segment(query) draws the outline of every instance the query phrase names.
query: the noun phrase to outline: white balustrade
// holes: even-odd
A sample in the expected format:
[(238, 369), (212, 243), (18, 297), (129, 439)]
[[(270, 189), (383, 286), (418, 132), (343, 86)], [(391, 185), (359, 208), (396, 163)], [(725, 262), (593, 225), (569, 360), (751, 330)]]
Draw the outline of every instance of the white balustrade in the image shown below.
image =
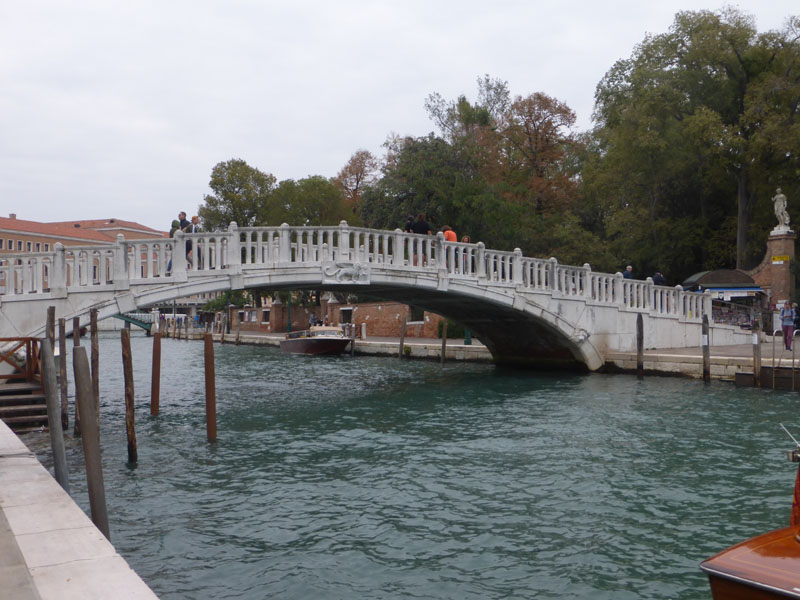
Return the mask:
[(710, 302), (704, 294), (683, 291), (680, 287), (655, 286), (652, 282), (625, 279), (619, 274), (594, 273), (588, 264), (581, 266), (559, 265), (556, 259), (525, 258), (518, 249), (513, 252), (487, 249), (482, 243), (445, 242), (442, 237), (353, 227), (342, 221), (338, 226), (312, 227), (256, 227), (238, 228), (233, 222), (227, 231), (186, 234), (179, 233), (171, 239), (126, 240), (119, 235), (116, 243), (87, 246), (55, 246), (53, 253), (6, 253), (0, 259), (0, 295), (9, 298), (23, 294), (54, 292), (60, 294), (105, 286), (127, 289), (131, 283), (183, 281), (190, 277), (219, 272), (233, 274), (267, 268), (282, 268), (294, 265), (319, 265), (325, 262), (353, 262), (379, 265), (383, 268), (422, 272), (448, 278), (470, 280), (476, 285), (514, 286), (532, 291), (553, 293), (594, 303), (616, 306), (623, 310), (647, 311), (652, 315), (699, 322), (703, 314), (710, 313)]

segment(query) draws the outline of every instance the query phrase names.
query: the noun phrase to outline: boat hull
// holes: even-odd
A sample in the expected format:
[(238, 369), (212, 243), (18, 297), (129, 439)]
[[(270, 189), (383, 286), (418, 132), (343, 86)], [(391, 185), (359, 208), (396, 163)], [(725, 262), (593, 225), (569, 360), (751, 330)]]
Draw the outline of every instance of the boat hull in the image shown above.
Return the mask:
[(285, 353), (292, 354), (315, 355), (337, 355), (342, 353), (350, 342), (349, 338), (321, 337), (303, 337), (286, 339), (280, 342), (280, 350)]
[(703, 562), (699, 567), (708, 574), (713, 600), (758, 600), (796, 598), (800, 600), (800, 527), (792, 526), (755, 537), (730, 548)]

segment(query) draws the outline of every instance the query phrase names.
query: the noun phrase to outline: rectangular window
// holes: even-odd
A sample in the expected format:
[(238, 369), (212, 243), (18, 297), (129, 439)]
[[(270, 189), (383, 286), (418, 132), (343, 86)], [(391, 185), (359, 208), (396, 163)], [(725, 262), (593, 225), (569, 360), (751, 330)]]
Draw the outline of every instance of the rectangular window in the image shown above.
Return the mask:
[(26, 250), (27, 252), (31, 252), (32, 250), (32, 242), (28, 241), (26, 244)]
[(44, 246), (44, 251), (49, 253), (50, 247), (49, 243), (45, 243)]
[(418, 308), (419, 307), (410, 306), (410, 311), (409, 322), (424, 322), (424, 309)]
[(40, 242), (36, 242), (35, 245), (35, 251), (37, 252), (41, 252), (41, 244)]
[(0, 238), (0, 250), (4, 249), (4, 239)]
[(238, 319), (240, 323), (244, 322), (245, 320), (245, 312), (243, 311), (239, 311), (238, 314)]
[(19, 251), (23, 251), (23, 242), (22, 240), (18, 240), (17, 243), (17, 250)]
[(262, 311), (262, 324), (268, 324), (270, 320), (270, 310), (264, 309)]
[(353, 308), (340, 308), (340, 323), (352, 323), (352, 314)]
[(14, 240), (12, 239), (8, 239), (7, 242), (7, 248), (9, 251), (13, 251), (14, 247)]

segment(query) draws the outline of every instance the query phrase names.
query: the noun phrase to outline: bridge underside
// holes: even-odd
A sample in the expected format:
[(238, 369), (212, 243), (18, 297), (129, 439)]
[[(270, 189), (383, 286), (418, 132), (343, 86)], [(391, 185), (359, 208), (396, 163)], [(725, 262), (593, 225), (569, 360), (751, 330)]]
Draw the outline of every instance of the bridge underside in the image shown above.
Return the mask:
[(334, 288), (314, 286), (325, 291), (345, 292), (408, 304), (446, 317), (463, 324), (490, 350), (496, 363), (500, 364), (524, 366), (530, 368), (551, 369), (588, 370), (586, 364), (576, 354), (570, 341), (564, 334), (528, 313), (482, 299), (444, 293), (439, 291), (389, 286), (383, 287), (372, 284), (367, 290), (363, 287), (350, 287), (338, 285)]

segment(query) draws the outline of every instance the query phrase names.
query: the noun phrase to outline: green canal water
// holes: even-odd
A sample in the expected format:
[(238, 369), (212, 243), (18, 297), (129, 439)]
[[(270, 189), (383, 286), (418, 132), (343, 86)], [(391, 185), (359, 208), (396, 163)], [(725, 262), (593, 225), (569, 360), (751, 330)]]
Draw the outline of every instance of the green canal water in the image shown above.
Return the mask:
[[(133, 336), (139, 463), (127, 466), (120, 337), (101, 337), (101, 394), (103, 462), (112, 540), (119, 552), (162, 599), (497, 599), (504, 598), (653, 599), (710, 598), (706, 578), (698, 568), (699, 561), (740, 540), (788, 524), (795, 470), (783, 452), (792, 447), (779, 422), (800, 433), (796, 395), (670, 378), (525, 373), (476, 364), (424, 362), (371, 357), (288, 357), (269, 347), (215, 346), (219, 439), (214, 446), (205, 441), (203, 345), (198, 342), (163, 340), (161, 416), (149, 417), (151, 338)], [(79, 441), (68, 435), (68, 457), (73, 497), (89, 513)], [(44, 434), (24, 437), (48, 467), (52, 466)]]

